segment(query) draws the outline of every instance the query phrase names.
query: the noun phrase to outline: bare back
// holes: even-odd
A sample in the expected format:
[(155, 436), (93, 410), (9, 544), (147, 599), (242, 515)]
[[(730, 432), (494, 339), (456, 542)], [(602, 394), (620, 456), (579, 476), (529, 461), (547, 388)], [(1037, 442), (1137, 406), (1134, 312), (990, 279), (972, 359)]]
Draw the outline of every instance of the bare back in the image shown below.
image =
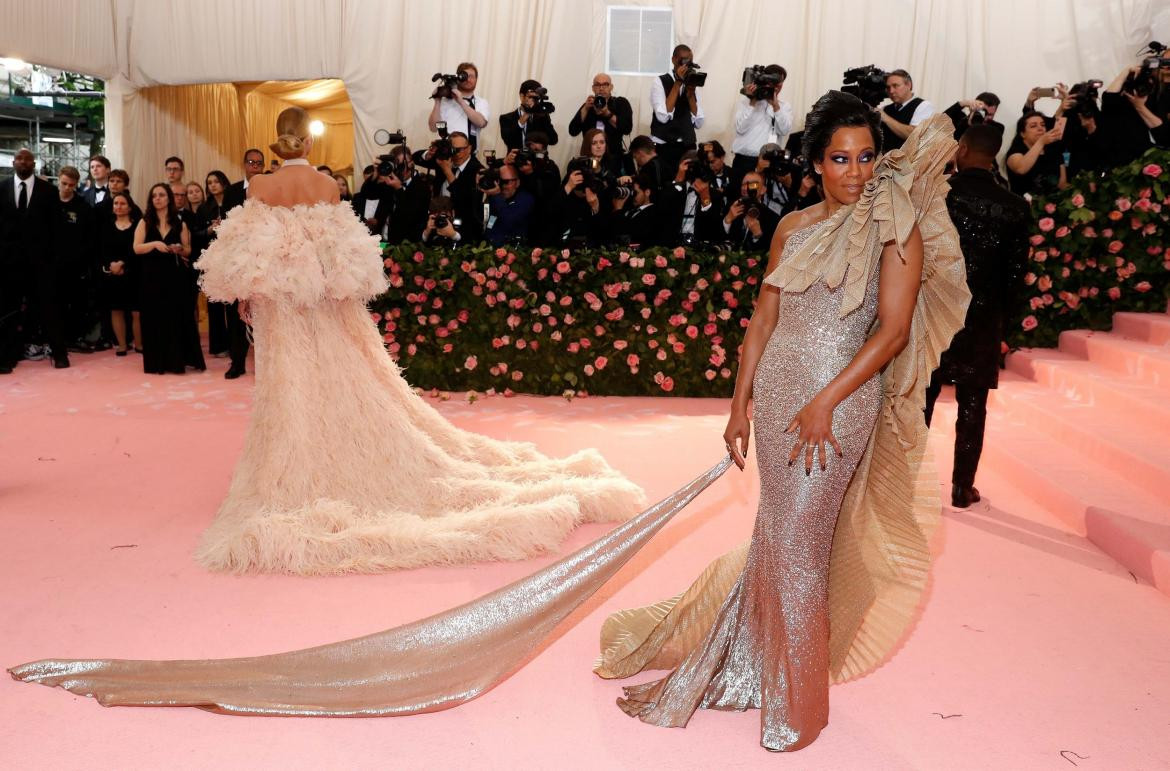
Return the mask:
[(256, 175), (250, 180), (248, 188), (248, 197), (261, 201), (269, 205), (290, 208), (299, 205), (313, 205), (317, 203), (338, 203), (340, 199), (339, 190), (334, 179), (310, 166), (298, 165), (283, 167), (270, 175)]

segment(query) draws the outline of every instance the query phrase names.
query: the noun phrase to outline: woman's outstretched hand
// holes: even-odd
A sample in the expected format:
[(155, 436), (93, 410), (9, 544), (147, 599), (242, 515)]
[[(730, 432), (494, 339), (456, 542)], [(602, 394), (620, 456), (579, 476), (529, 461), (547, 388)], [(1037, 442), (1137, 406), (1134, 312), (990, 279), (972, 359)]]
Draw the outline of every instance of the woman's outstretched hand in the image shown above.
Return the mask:
[(744, 470), (751, 428), (746, 412), (733, 408), (729, 421), (723, 435), (726, 447), (733, 460), (740, 469)]
[(831, 445), (838, 457), (842, 457), (842, 452), (838, 443), (832, 432), (832, 406), (817, 397), (815, 397), (800, 410), (786, 429), (786, 433), (798, 432), (798, 437), (789, 457), (789, 466), (794, 464), (803, 450), (805, 456), (804, 463), (806, 474), (811, 474), (814, 461), (814, 453), (819, 450), (820, 456), (820, 466), (823, 471), (827, 466), (827, 447)]

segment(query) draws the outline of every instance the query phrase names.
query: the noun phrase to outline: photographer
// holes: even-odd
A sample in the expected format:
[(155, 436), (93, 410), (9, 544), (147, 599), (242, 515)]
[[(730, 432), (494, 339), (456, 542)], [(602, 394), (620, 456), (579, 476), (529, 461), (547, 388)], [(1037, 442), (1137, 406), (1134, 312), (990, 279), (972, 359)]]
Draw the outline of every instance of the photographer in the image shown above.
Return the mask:
[(767, 207), (781, 218), (796, 208), (796, 200), (803, 176), (799, 164), (800, 158), (783, 149), (778, 144), (770, 143), (762, 146), (755, 170), (764, 181), (762, 200)]
[(1034, 111), (1023, 114), (1017, 123), (1017, 133), (1009, 148), (1006, 160), (1008, 178), (1011, 191), (1019, 195), (1029, 194), (1034, 195), (1050, 193), (1067, 187), (1067, 170), (1063, 162), (1061, 140), (1063, 129), (1063, 117), (1055, 128), (1049, 129), (1043, 114)]
[(452, 248), (459, 245), (463, 241), (462, 236), (458, 229), (460, 221), (455, 215), (451, 198), (444, 196), (439, 196), (432, 199), (429, 204), (429, 213), (421, 237), (422, 243), (430, 247), (443, 248)]
[(592, 81), (592, 93), (573, 116), (568, 129), (570, 136), (577, 136), (591, 129), (601, 129), (605, 132), (607, 145), (615, 155), (625, 152), (625, 136), (632, 132), (633, 125), (632, 108), (628, 100), (623, 97), (612, 97), (613, 81), (607, 73), (598, 73)]
[(433, 106), (428, 119), (429, 129), (433, 132), (439, 132), (438, 123), (445, 123), (449, 133), (462, 132), (469, 140), (472, 152), (476, 149), (481, 130), (488, 125), (491, 114), (490, 105), (486, 97), (476, 97), (475, 92), (478, 80), (478, 69), (474, 64), (466, 62), (457, 65), (455, 82), (444, 81), (432, 94)]
[[(735, 156), (732, 165), (733, 176), (737, 184), (744, 174), (756, 168), (760, 148), (771, 141), (783, 146), (793, 124), (793, 113), (791, 105), (779, 97), (787, 75), (786, 70), (778, 64), (765, 66), (752, 81), (744, 84), (735, 117), (735, 137), (731, 149)], [(750, 68), (745, 74), (745, 82), (754, 71)]]
[[(560, 232), (560, 239), (567, 243), (576, 243), (591, 247), (601, 246), (613, 241), (613, 201), (623, 202), (620, 197), (614, 197), (614, 187), (608, 186), (592, 173), (594, 165), (590, 157), (590, 175), (581, 167), (583, 158), (572, 161), (563, 183), (563, 195), (559, 197), (559, 209), (557, 219)], [(604, 140), (604, 132), (593, 129), (586, 133), (587, 137), (594, 135)]]
[(615, 212), (614, 227), (619, 242), (629, 244), (631, 248), (642, 249), (662, 245), (663, 225), (660, 215), (660, 208), (655, 202), (658, 195), (657, 180), (647, 175), (639, 174), (633, 179), (633, 195), (626, 199), (614, 199), (612, 206)]
[(762, 203), (762, 195), (765, 185), (764, 179), (758, 172), (750, 171), (744, 175), (740, 189), (740, 198), (732, 202), (722, 223), (725, 240), (731, 246), (747, 252), (766, 252), (770, 247), (772, 237), (781, 217)]
[(725, 235), (719, 223), (723, 208), (722, 195), (713, 187), (714, 173), (694, 149), (684, 154), (673, 183), (662, 188), (661, 203), (667, 230), (675, 242), (682, 244), (723, 242)]
[(714, 140), (706, 142), (699, 143), (699, 154), (705, 161), (712, 171), (713, 177), (712, 186), (726, 197), (732, 191), (736, 184), (730, 171), (726, 164), (726, 152), (720, 142)]
[[(629, 152), (624, 158), (622, 166), (623, 176), (618, 180), (622, 184), (632, 184), (635, 176), (645, 174), (654, 180), (656, 189), (661, 187), (665, 180), (669, 178), (662, 161), (658, 156), (657, 152), (659, 147), (649, 136), (639, 135), (631, 142)], [(670, 169), (672, 174), (677, 169)]]
[(556, 145), (559, 138), (549, 115), (553, 107), (547, 100), (547, 92), (537, 80), (525, 80), (520, 87), (520, 104), (517, 110), (503, 114), (499, 117), (501, 136), (508, 150), (516, 150), (526, 146), (528, 131), (538, 131), (545, 135), (545, 145)]
[(387, 243), (399, 243), (419, 240), (427, 216), (431, 194), (430, 179), (416, 170), (408, 148), (403, 145), (394, 148), (374, 169), (373, 176), (365, 181), (353, 201), (355, 212), (366, 224), (372, 234), (382, 236)]
[(1154, 144), (1150, 130), (1160, 130), (1164, 120), (1150, 109), (1150, 98), (1157, 93), (1159, 71), (1149, 74), (1143, 74), (1143, 66), (1139, 64), (1122, 70), (1101, 96), (1101, 116), (1109, 133), (1111, 151), (1107, 161), (1109, 168), (1129, 163), (1142, 155)]
[(494, 246), (528, 239), (530, 221), (533, 213), (535, 201), (532, 195), (520, 189), (520, 177), (515, 167), (505, 164), (497, 170), (489, 170), (482, 172), (479, 187), (487, 198), (489, 211), (485, 238)]
[(684, 45), (677, 45), (672, 54), (672, 71), (662, 75), (652, 81), (650, 97), (652, 112), (650, 137), (658, 146), (658, 153), (665, 168), (673, 173), (684, 152), (695, 147), (696, 129), (702, 127), (704, 119), (698, 91), (703, 77), (694, 63), (691, 49)]
[(554, 243), (560, 240), (560, 228), (558, 220), (560, 210), (561, 178), (558, 166), (547, 154), (547, 139), (543, 132), (533, 131), (528, 134), (525, 149), (510, 151), (504, 162), (519, 171), (520, 189), (532, 196), (535, 202), (528, 236), (529, 242), (537, 245)]
[(468, 137), (461, 132), (453, 132), (445, 139), (437, 140), (424, 152), (414, 154), (417, 165), (434, 170), (432, 189), (439, 197), (449, 197), (454, 207), (455, 217), (462, 222), (461, 233), (468, 242), (477, 243), (483, 234), (483, 197), (477, 186), (477, 177), (483, 166), (474, 155)]
[(882, 152), (900, 148), (915, 126), (932, 116), (936, 110), (930, 102), (914, 96), (912, 78), (905, 69), (896, 69), (886, 75), (886, 89), (891, 103), (882, 108), (880, 112), (883, 139)]
[(950, 106), (945, 112), (955, 126), (954, 136), (956, 140), (960, 139), (970, 125), (989, 125), (1003, 136), (1005, 129), (1004, 125), (994, 120), (1000, 101), (998, 96), (990, 92), (982, 92), (972, 99), (963, 99)]

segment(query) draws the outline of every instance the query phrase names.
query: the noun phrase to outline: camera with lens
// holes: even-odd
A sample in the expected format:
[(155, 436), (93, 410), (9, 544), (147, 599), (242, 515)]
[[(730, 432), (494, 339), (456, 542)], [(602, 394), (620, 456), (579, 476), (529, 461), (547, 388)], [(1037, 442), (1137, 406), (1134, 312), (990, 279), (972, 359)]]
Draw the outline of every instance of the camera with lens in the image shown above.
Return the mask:
[(701, 153), (689, 163), (685, 172), (685, 180), (689, 183), (693, 183), (697, 180), (701, 180), (709, 185), (714, 183), (716, 179), (716, 175), (709, 164), (709, 160), (706, 153)]
[(1160, 79), (1159, 70), (1170, 67), (1170, 58), (1164, 56), (1168, 48), (1156, 41), (1152, 41), (1143, 52), (1151, 55), (1144, 58), (1138, 72), (1129, 74), (1123, 86), (1122, 91), (1139, 97), (1150, 96), (1158, 89)]
[(514, 165), (518, 167), (530, 164), (535, 166), (544, 162), (547, 157), (547, 153), (542, 151), (534, 151), (526, 149), (521, 149), (515, 152), (514, 161)]
[(468, 75), (467, 71), (462, 71), (456, 74), (448, 74), (436, 73), (431, 77), (431, 82), (436, 82), (441, 81), (440, 85), (436, 87), (431, 96), (430, 99), (450, 98), (454, 98), (454, 93), (458, 83), (464, 82), (468, 79)]
[(609, 175), (599, 159), (588, 156), (580, 156), (570, 160), (566, 167), (566, 173), (581, 172), (583, 179), (583, 187), (591, 190), (596, 194), (600, 195), (608, 189), (610, 185)]
[(379, 128), (373, 135), (374, 142), (380, 146), (397, 145), (402, 145), (402, 162), (396, 161), (394, 154), (382, 154), (378, 156), (377, 172), (378, 176), (400, 176), (406, 166), (405, 158), (409, 156), (410, 151), (406, 144), (406, 137), (401, 129), (392, 133)]
[[(766, 101), (771, 101), (774, 97), (776, 92), (783, 82), (782, 70), (776, 66), (753, 65), (743, 70), (741, 94), (750, 98)], [(754, 93), (748, 93), (747, 88), (750, 84), (755, 86)]]
[(682, 80), (683, 84), (690, 88), (704, 87), (708, 73), (701, 71), (701, 66), (695, 63), (691, 58), (687, 57), (680, 60), (680, 66), (684, 68)]
[(886, 83), (887, 73), (874, 65), (868, 65), (847, 70), (843, 74), (843, 82), (842, 91), (856, 96), (871, 107), (876, 107), (887, 98)]
[(1103, 84), (1102, 80), (1089, 80), (1072, 85), (1067, 95), (1073, 100), (1073, 104), (1065, 111), (1065, 115), (1072, 116), (1080, 114), (1089, 117), (1095, 117), (1099, 111), (1096, 103)]
[(742, 197), (737, 200), (738, 204), (744, 207), (744, 216), (750, 216), (758, 219), (761, 213), (762, 207), (761, 194), (762, 192), (757, 182), (748, 182), (748, 195)]
[(477, 186), (481, 192), (486, 192), (497, 188), (500, 184), (500, 177), (498, 167), (494, 168), (487, 168), (481, 172), (477, 184)]
[(439, 135), (439, 139), (432, 141), (430, 146), (433, 150), (433, 158), (436, 160), (450, 160), (453, 156), (455, 151), (450, 141), (446, 122), (436, 122), (436, 131)]
[(547, 88), (543, 87), (538, 87), (527, 92), (526, 96), (534, 99), (533, 106), (523, 108), (529, 115), (549, 115), (555, 111), (555, 105), (549, 101)]
[(609, 99), (604, 96), (593, 96), (593, 109), (597, 111), (606, 109)]
[(767, 175), (782, 176), (788, 174), (797, 175), (801, 172), (805, 164), (804, 158), (788, 149), (781, 148), (778, 144), (770, 143), (762, 148), (759, 156), (760, 160), (768, 161), (768, 165), (764, 172)]

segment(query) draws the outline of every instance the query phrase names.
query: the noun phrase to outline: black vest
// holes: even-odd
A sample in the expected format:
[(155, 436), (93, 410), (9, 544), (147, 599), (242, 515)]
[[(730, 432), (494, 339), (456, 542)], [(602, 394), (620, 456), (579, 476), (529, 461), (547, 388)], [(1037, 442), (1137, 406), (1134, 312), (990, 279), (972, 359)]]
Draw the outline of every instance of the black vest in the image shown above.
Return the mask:
[[(901, 105), (889, 104), (882, 110), (897, 122), (909, 125), (917, 108), (925, 100), (916, 97)], [(882, 124), (883, 146), (881, 151), (885, 152), (903, 147), (905, 140), (898, 136), (884, 124)]]
[[(668, 143), (679, 143), (694, 145), (696, 141), (696, 134), (692, 119), (692, 115), (685, 89), (680, 91), (671, 120), (665, 123), (658, 120), (655, 114), (651, 113), (651, 135)], [(665, 94), (669, 94), (674, 82), (673, 75), (668, 73), (659, 76)]]

